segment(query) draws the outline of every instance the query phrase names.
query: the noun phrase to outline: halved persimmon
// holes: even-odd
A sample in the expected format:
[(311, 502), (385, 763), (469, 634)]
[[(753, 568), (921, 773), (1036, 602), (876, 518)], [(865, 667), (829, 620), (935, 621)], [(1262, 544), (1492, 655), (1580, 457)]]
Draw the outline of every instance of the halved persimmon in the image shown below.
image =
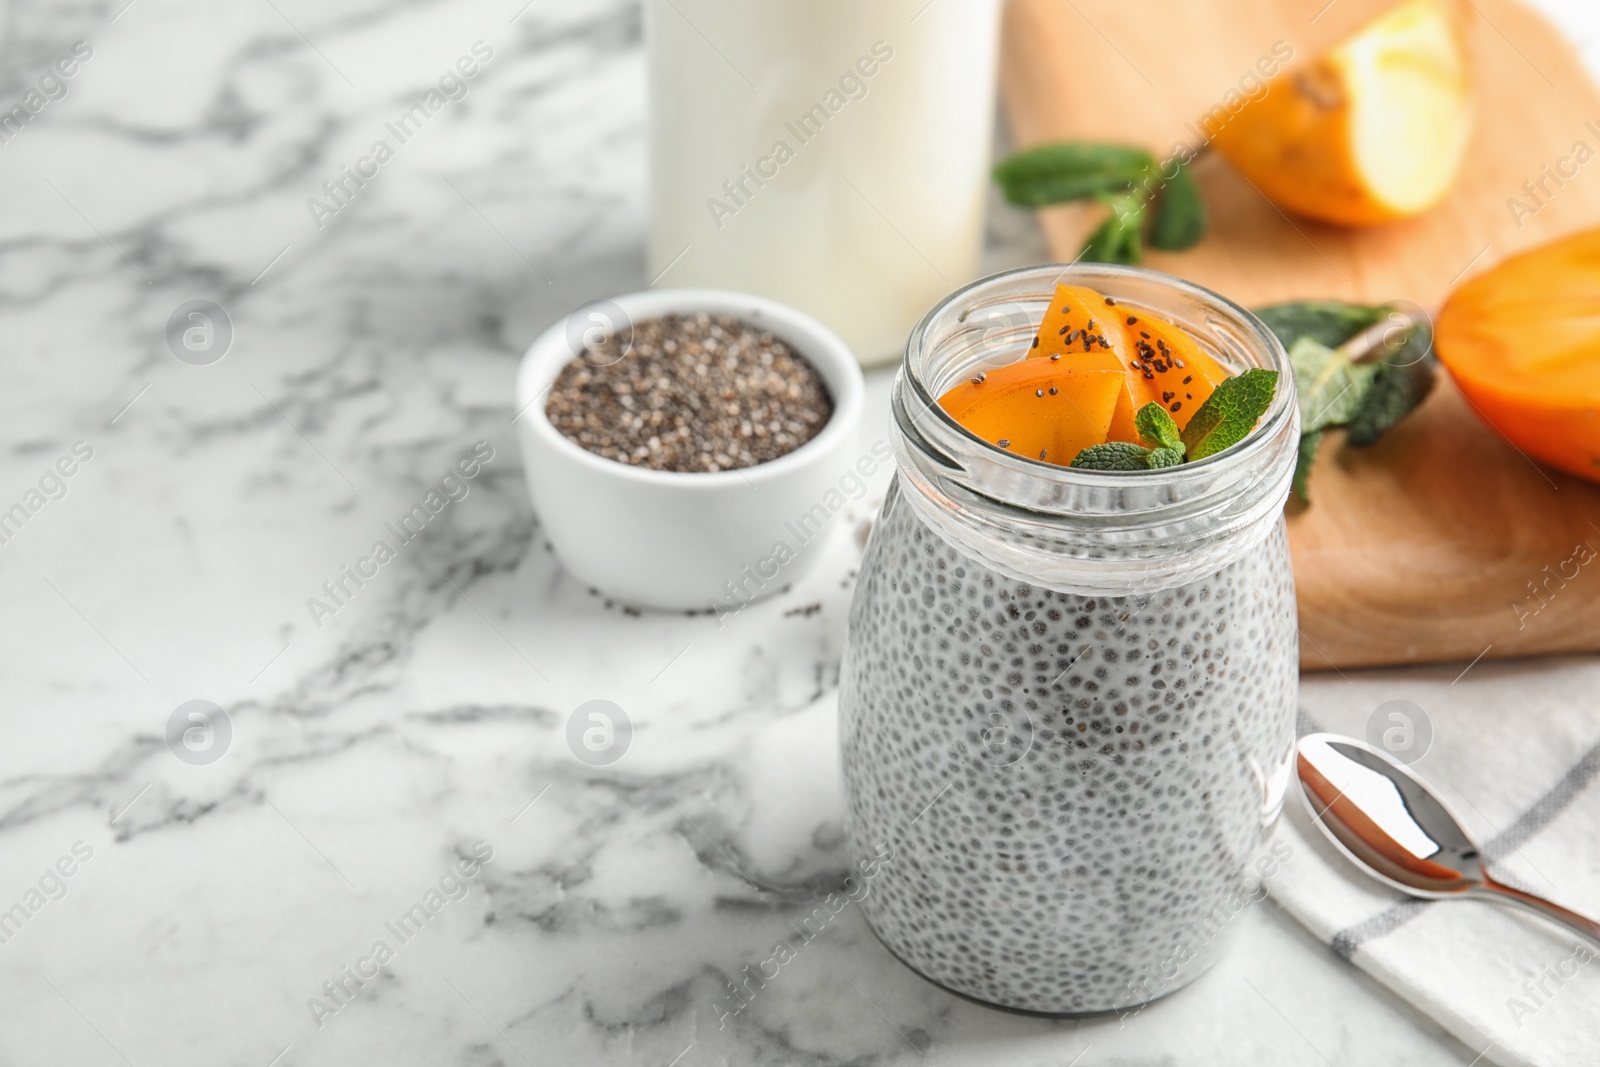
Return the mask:
[(1513, 257), (1458, 288), (1450, 295), (1435, 322), (1435, 347), (1438, 356), (1481, 417), (1522, 451), (1570, 473), (1600, 482), (1600, 231), (1597, 227)]
[(1277, 75), (1258, 96), (1230, 115), (1224, 111), (1203, 120), (1215, 148), (1263, 194), (1284, 209), (1323, 221), (1352, 226), (1372, 225), (1417, 215), (1443, 199), (1458, 177), (1473, 130), (1472, 74), (1459, 0), (1405, 0), (1329, 52)]

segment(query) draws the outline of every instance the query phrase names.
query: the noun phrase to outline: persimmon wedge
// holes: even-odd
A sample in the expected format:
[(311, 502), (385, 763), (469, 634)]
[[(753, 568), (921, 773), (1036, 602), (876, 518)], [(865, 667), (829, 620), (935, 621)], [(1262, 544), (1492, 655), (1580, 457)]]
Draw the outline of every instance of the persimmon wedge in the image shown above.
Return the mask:
[(1435, 320), (1435, 352), (1480, 416), (1522, 451), (1558, 468), (1600, 482), (1600, 227), (1567, 237), (1514, 257), (1462, 285), (1451, 294)]
[(1066, 285), (1058, 285), (1040, 325), (1036, 344), (1029, 353), (1030, 358), (1048, 358), (1060, 355), (1069, 364), (1077, 357), (1109, 352), (1125, 367), (1131, 354), (1126, 335), (1115, 327), (1119, 320), (1119, 309), (1114, 300), (1085, 287)]
[(1180, 430), (1186, 427), (1191, 416), (1209, 397), (1214, 388), (1230, 375), (1184, 331), (1163, 320), (1132, 312), (1125, 317), (1124, 325), (1136, 352), (1127, 372), (1132, 409), (1136, 411), (1149, 402), (1158, 403), (1169, 412)]
[[(1103, 365), (1105, 356), (1114, 359), (1116, 367), (1126, 374), (1133, 364), (1134, 352), (1127, 334), (1120, 326), (1120, 310), (1115, 300), (1086, 287), (1058, 285), (1042, 321), (1030, 358), (1052, 359), (1067, 366), (1082, 365)], [(1138, 437), (1134, 424), (1134, 395), (1130, 382), (1118, 398), (1107, 434), (1102, 440), (1117, 440), (1137, 443)]]
[(1126, 376), (1126, 389), (1119, 399), (1108, 434), (1108, 440), (1140, 443), (1133, 414), (1147, 403), (1158, 402), (1170, 412), (1181, 431), (1192, 414), (1229, 375), (1181, 329), (1086, 288), (1064, 285), (1058, 286), (1040, 328), (1036, 344), (1030, 352), (1031, 358), (1054, 358), (1065, 366), (1085, 362), (1099, 353), (1113, 355)]
[(1066, 466), (1084, 448), (1104, 442), (1126, 378), (1111, 356), (1097, 355), (1094, 362), (1063, 367), (1064, 361), (1026, 359), (984, 372), (981, 380), (974, 379), (950, 389), (938, 400), (943, 409), (970, 432), (1017, 455)]

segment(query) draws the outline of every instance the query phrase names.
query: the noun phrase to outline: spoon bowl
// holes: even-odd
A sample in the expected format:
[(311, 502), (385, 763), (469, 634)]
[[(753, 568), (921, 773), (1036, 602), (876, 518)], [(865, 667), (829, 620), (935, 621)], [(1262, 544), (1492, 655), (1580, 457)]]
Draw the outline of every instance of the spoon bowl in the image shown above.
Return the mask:
[(1478, 846), (1453, 814), (1421, 780), (1387, 754), (1357, 739), (1319, 732), (1302, 737), (1297, 746), (1296, 770), (1307, 812), (1340, 851), (1377, 879), (1407, 894), (1424, 899), (1488, 898), (1523, 906), (1600, 942), (1600, 924), (1547, 900), (1497, 880), (1491, 874)]

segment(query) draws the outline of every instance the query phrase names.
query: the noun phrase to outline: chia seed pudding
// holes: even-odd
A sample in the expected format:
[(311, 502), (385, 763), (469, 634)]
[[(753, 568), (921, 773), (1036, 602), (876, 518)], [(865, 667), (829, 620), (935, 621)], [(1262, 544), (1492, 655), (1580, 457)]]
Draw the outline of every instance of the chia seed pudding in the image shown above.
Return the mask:
[[(1033, 580), (951, 533), (962, 511), (982, 510), (983, 498), (949, 489), (947, 463), (923, 462), (929, 453), (955, 454), (969, 475), (991, 461), (945, 430), (906, 432), (909, 359), (896, 393), (901, 469), (872, 533), (852, 605), (839, 699), (849, 838), (858, 863), (880, 842), (893, 842), (894, 860), (882, 865), (863, 912), (884, 944), (917, 972), (954, 992), (997, 1006), (1052, 1015), (1127, 1009), (1179, 988), (1214, 963), (1242, 900), (1259, 889), (1255, 861), (1281, 806), (1290, 768), (1299, 666), (1293, 582), (1281, 511), (1299, 428), (1291, 410), (1273, 423), (1269, 470), (1244, 489), (1257, 509), (1235, 548), (1161, 583), (1131, 583), (1124, 592), (1068, 591), (1065, 582)], [(1119, 549), (1108, 543), (1079, 562), (1111, 571)], [(1006, 456), (995, 485), (1014, 486), (1026, 460)], [(1080, 472), (1041, 473), (1039, 478), (1085, 478)], [(1079, 518), (1069, 513), (1052, 520), (1070, 528)], [(1036, 530), (1017, 538), (1038, 548)]]
[(864, 841), (894, 841), (897, 858), (884, 868), (863, 908), (880, 937), (909, 965), (952, 990), (992, 1003), (1042, 1012), (1090, 1012), (1134, 1005), (1177, 984), (1159, 969), (1185, 946), (1200, 959), (1175, 976), (1182, 981), (1202, 971), (1218, 925), (1212, 915), (1245, 886), (1248, 864), (1263, 841), (1269, 790), (1282, 790), (1297, 681), (1293, 587), (1282, 527), (1256, 552), (1198, 581), (1146, 597), (1085, 597), (1042, 589), (1004, 577), (966, 557), (925, 526), (903, 501), (891, 499), (870, 543), (852, 613), (841, 703), (856, 710), (842, 741), (852, 829)]

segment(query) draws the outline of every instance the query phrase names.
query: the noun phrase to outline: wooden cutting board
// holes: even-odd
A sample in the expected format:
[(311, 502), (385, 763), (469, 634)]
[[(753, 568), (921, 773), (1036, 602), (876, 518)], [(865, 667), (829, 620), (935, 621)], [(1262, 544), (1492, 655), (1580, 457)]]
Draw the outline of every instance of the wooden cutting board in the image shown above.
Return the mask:
[[(1312, 507), (1290, 509), (1289, 528), (1299, 600), (1303, 670), (1600, 650), (1600, 568), (1574, 562), (1600, 549), (1600, 486), (1533, 463), (1483, 424), (1447, 378), (1419, 410), (1371, 449), (1347, 448), (1341, 432), (1326, 435), (1311, 479)], [(1346, 230), (1284, 215), (1212, 152), (1195, 169), (1212, 215), (1212, 231), (1186, 254), (1148, 254), (1148, 266), (1194, 280), (1251, 307), (1306, 297), (1378, 302), (1402, 298), (1435, 310), (1455, 284), (1518, 251), (1600, 222), (1600, 160), (1592, 161), (1519, 227), (1507, 202), (1581, 140), (1600, 152), (1600, 95), (1560, 32), (1516, 0), (1473, 0), (1467, 7), (1477, 72), (1479, 128), (1460, 182), (1447, 200), (1423, 218), (1376, 229)], [(1379, 0), (1210, 0), (1131, 4), (1123, 0), (1008, 0), (1003, 31), (1001, 87), (1014, 144), (1023, 147), (1049, 140), (1087, 138), (1139, 143), (1164, 157), (1176, 142), (1199, 143), (1189, 124), (1218, 103), (1278, 40), (1290, 45), (1298, 62), (1344, 37), (1389, 5)], [(1065, 204), (1039, 213), (1053, 256), (1071, 261), (1100, 214), (1091, 208)]]

